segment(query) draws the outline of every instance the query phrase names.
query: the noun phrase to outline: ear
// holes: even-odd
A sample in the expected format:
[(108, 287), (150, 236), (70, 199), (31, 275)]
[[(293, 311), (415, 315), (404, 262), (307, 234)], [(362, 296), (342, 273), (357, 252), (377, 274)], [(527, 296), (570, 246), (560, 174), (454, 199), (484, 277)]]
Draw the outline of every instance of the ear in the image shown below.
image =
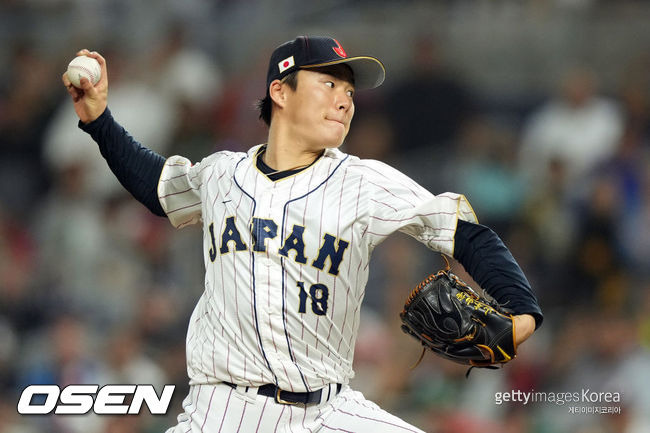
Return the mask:
[(287, 95), (286, 86), (284, 86), (280, 80), (274, 80), (269, 87), (269, 95), (274, 103), (282, 107), (285, 105)]

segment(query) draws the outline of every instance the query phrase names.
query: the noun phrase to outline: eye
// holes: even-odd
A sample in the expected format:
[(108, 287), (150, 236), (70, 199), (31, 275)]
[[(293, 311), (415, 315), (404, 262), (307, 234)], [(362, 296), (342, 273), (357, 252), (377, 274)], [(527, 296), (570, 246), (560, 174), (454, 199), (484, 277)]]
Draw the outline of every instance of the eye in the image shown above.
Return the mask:
[(331, 88), (334, 88), (334, 83), (332, 81), (328, 81), (324, 83), (326, 84), (325, 85)]
[(346, 92), (349, 97), (353, 97), (354, 93), (354, 91), (353, 90), (349, 90)]

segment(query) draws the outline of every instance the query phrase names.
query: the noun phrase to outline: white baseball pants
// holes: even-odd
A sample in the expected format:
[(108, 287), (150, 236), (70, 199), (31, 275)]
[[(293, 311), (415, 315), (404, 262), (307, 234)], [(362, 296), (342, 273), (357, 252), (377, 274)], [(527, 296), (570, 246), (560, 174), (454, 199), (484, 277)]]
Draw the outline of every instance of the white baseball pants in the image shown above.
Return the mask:
[(327, 401), (317, 404), (306, 405), (302, 404), (290, 405), (276, 403), (273, 398), (257, 394), (257, 388), (239, 386), (234, 389), (224, 384), (192, 386), (188, 395), (183, 402), (184, 412), (178, 416), (178, 424), (165, 433), (256, 433), (327, 433), (331, 432), (378, 433), (397, 433), (424, 432), (382, 409), (374, 403), (365, 399), (361, 393), (353, 390), (348, 386), (344, 386), (339, 394)]

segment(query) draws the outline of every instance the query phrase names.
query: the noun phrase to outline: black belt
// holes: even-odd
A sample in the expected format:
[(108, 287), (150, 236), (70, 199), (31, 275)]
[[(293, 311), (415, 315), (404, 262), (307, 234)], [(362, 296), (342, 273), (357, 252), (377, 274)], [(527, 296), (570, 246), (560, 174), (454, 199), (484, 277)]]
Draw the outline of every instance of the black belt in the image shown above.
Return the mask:
[[(325, 388), (310, 392), (291, 392), (282, 390), (273, 384), (266, 384), (258, 387), (258, 394), (274, 398), (277, 403), (284, 404), (301, 404), (320, 403)], [(228, 382), (222, 382), (226, 385), (234, 389), (238, 386)], [(342, 384), (337, 384), (335, 395), (339, 393), (342, 387)], [(329, 386), (326, 392), (331, 392)], [(331, 396), (327, 395), (326, 402)]]

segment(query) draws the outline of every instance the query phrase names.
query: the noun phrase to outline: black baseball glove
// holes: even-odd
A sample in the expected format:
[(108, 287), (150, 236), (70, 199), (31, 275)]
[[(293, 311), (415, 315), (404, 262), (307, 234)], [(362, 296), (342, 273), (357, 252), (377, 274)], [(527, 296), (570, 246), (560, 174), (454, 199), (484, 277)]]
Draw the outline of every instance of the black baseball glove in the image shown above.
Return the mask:
[(513, 317), (510, 311), (500, 306), (494, 301), (481, 296), (447, 269), (428, 277), (415, 288), (407, 299), (403, 310), (400, 314), (402, 322), (402, 330), (416, 338), (426, 348), (443, 357), (458, 363), (478, 367), (490, 367), (508, 362), (516, 357), (516, 348)]

